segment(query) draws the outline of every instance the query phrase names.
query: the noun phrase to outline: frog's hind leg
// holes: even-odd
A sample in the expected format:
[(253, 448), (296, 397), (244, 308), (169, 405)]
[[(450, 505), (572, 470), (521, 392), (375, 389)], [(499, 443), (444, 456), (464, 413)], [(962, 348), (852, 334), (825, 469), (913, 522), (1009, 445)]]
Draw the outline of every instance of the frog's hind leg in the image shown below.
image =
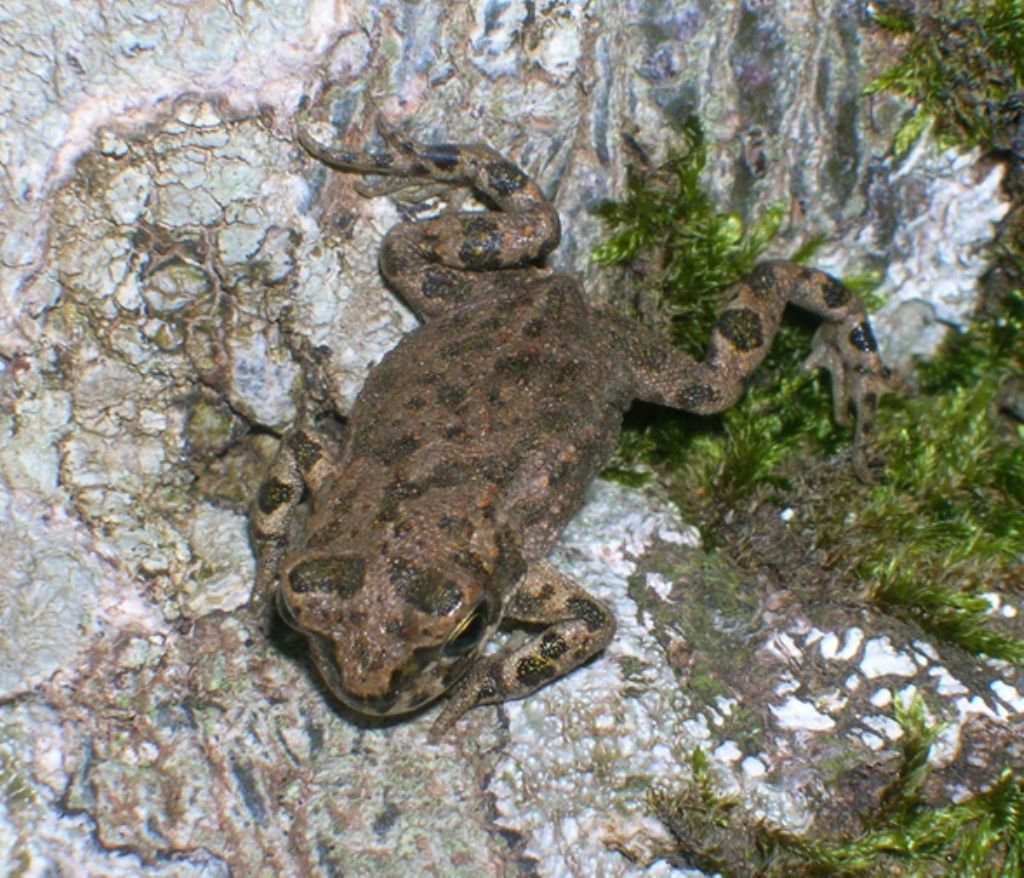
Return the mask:
[(601, 315), (607, 338), (629, 364), (636, 386), (636, 394), (640, 399), (701, 414), (720, 412), (733, 405), (742, 393), (743, 383), (766, 356), (787, 302), (813, 313), (824, 321), (815, 336), (807, 366), (825, 366), (831, 372), (835, 418), (840, 424), (848, 425), (851, 404), (856, 414), (856, 439), (859, 444), (871, 430), (879, 396), (888, 389), (889, 370), (882, 363), (863, 304), (847, 287), (823, 272), (780, 261), (762, 263), (734, 288), (731, 298), (716, 323), (704, 362), (697, 362), (678, 351), (665, 338), (633, 322), (614, 315)]
[(532, 264), (550, 252), (561, 238), (558, 214), (529, 175), (486, 145), (421, 144), (402, 135), (379, 118), (378, 127), (389, 149), (380, 153), (334, 149), (318, 142), (300, 122), (296, 137), (311, 154), (332, 167), (359, 173), (423, 179), (445, 185), (468, 187), (496, 206), (498, 211), (448, 213), (428, 220), (401, 223), (389, 231), (381, 248), (381, 271), (389, 283), (421, 317), (431, 317), (453, 309), (487, 286), (513, 288), (537, 273)]
[(300, 426), (286, 435), (251, 504), (250, 515), (250, 533), (257, 564), (255, 584), (250, 599), (250, 609), (265, 623), (276, 585), (280, 566), (288, 547), (289, 539), (298, 509), (306, 491), (315, 495), (334, 469), (331, 461), (337, 459), (336, 442), (309, 426)]

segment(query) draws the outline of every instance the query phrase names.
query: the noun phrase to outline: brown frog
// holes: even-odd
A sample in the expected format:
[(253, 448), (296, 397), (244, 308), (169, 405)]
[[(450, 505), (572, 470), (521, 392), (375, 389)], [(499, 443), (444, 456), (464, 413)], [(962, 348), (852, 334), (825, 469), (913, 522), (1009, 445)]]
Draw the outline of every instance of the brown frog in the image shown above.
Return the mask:
[[(297, 138), (311, 154), (330, 166), (355, 173), (415, 178), (472, 189), (496, 210), (452, 213), (393, 227), (383, 242), (380, 266), (384, 277), (422, 322), (372, 370), (338, 440), (303, 424), (286, 436), (253, 505), (251, 520), (259, 567), (253, 603), (260, 608), (274, 596), (282, 618), (306, 635), (317, 667), (335, 696), (360, 713), (403, 714), (450, 692), (432, 731), (438, 736), (474, 705), (520, 698), (577, 667), (609, 644), (616, 623), (608, 608), (545, 561), (550, 546), (580, 506), (586, 488), (614, 449), (624, 412), (635, 398), (697, 413), (720, 412), (736, 402), (745, 380), (764, 358), (788, 302), (821, 317), (810, 362), (831, 370), (837, 419), (848, 423), (851, 405), (856, 414), (858, 443), (868, 433), (886, 377), (862, 303), (827, 274), (779, 261), (762, 264), (737, 286), (717, 322), (703, 363), (684, 355), (658, 334), (618, 314), (591, 309), (576, 276), (547, 270), (539, 263), (560, 241), (559, 215), (522, 169), (485, 145), (422, 145), (380, 122), (386, 152), (345, 151), (324, 146), (300, 124)], [(498, 626), (525, 626), (532, 633), (487, 656), (481, 653)], [(295, 515), (302, 500), (307, 515)]]

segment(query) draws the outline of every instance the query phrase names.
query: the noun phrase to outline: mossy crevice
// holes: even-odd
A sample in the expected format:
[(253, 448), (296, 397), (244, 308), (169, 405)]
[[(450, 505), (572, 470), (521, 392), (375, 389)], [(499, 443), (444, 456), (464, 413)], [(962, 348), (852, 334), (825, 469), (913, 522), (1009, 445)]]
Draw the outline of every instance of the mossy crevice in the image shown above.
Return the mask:
[(930, 773), (928, 756), (941, 728), (928, 722), (925, 703), (916, 697), (907, 704), (894, 701), (894, 716), (901, 729), (899, 764), (893, 781), (883, 792), (876, 808), (863, 819), (863, 829), (856, 834), (832, 835), (818, 831), (796, 834), (769, 823), (746, 810), (737, 798), (721, 792), (706, 756), (698, 749), (691, 756), (691, 780), (677, 789), (651, 791), (647, 804), (671, 832), (679, 847), (675, 855), (687, 864), (724, 877), (782, 878), (786, 876), (957, 876), (961, 878), (1014, 878), (1024, 873), (1024, 782), (1005, 770), (988, 790), (962, 801), (935, 807), (922, 793)]
[(954, 0), (925, 4), (923, 12), (912, 13), (901, 3), (872, 3), (871, 18), (901, 41), (899, 60), (867, 85), (866, 93), (894, 92), (914, 101), (914, 109), (895, 135), (893, 147), (896, 156), (904, 154), (929, 127), (945, 146), (979, 147), (1016, 156), (1019, 152), (1020, 128), (1024, 120), (1024, 6), (1017, 0), (992, 0), (965, 3)]
[[(655, 475), (689, 520), (700, 523), (707, 544), (744, 563), (746, 549), (718, 538), (726, 522), (755, 519), (754, 511), (770, 506), (794, 511), (787, 527), (804, 562), (825, 573), (831, 593), (895, 615), (926, 631), (939, 648), (1023, 663), (1024, 645), (1021, 617), (994, 611), (1020, 598), (1024, 525), (1024, 260), (1019, 229), (1000, 244), (1001, 285), (969, 329), (951, 338), (934, 360), (919, 365), (916, 397), (886, 397), (871, 447), (877, 479), (870, 485), (855, 479), (847, 435), (831, 422), (827, 381), (800, 371), (809, 343), (811, 321), (788, 320), (740, 403), (720, 417), (704, 419), (647, 406), (633, 409), (609, 476), (636, 485)], [(859, 833), (833, 838), (794, 836), (763, 827), (733, 799), (712, 796), (706, 760), (693, 766), (694, 786), (685, 792), (655, 793), (650, 803), (678, 841), (678, 856), (694, 866), (728, 875), (1024, 875), (1024, 783), (1011, 769), (998, 774), (989, 790), (957, 803), (925, 805), (922, 788), (929, 771), (926, 756), (936, 730), (925, 725), (923, 708), (912, 704), (896, 712), (904, 733), (899, 774)], [(773, 215), (746, 230), (734, 216), (716, 213), (698, 180), (706, 156), (698, 122), (689, 122), (682, 147), (662, 169), (631, 170), (626, 198), (599, 210), (611, 227), (611, 238), (595, 255), (599, 262), (631, 267), (642, 284), (641, 312), (650, 303), (667, 318), (673, 337), (685, 352), (700, 358), (727, 287), (750, 269), (779, 224)], [(959, 143), (997, 150), (1022, 104), (989, 95), (988, 102), (945, 94), (958, 110), (948, 121), (937, 118), (946, 104), (921, 102), (937, 131), (957, 132)], [(998, 53), (1024, 33), (1024, 7), (1019, 3), (969, 4), (977, 28), (945, 43), (948, 52), (980, 35), (997, 56), (986, 63), (1004, 70), (995, 79), (1021, 91), (1021, 71)], [(910, 87), (915, 60), (907, 58), (904, 80), (895, 74), (878, 89)], [(1016, 35), (990, 35), (999, 16), (1021, 23)], [(946, 38), (927, 28), (904, 38), (911, 42)], [(874, 280), (849, 278), (862, 296)], [(964, 81), (971, 88), (984, 69), (978, 65)], [(812, 242), (794, 258), (807, 259), (818, 242)], [(1024, 64), (1024, 46), (1012, 63)]]

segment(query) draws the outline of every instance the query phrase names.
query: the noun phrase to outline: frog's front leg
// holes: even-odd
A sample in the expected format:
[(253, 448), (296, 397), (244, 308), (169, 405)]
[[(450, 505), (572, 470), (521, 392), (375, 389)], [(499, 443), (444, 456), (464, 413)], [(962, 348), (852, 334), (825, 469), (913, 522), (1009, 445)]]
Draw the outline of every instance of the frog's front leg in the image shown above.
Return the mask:
[(250, 599), (250, 608), (259, 620), (265, 624), (276, 585), (280, 566), (288, 547), (293, 522), (305, 491), (315, 495), (333, 471), (333, 461), (337, 459), (336, 443), (306, 424), (286, 434), (251, 504), (250, 517), (250, 533), (257, 563), (255, 584)]
[(462, 714), (474, 706), (522, 698), (576, 668), (607, 645), (615, 633), (616, 623), (610, 610), (546, 562), (534, 562), (508, 599), (503, 616), (503, 622), (533, 626), (544, 625), (545, 629), (524, 643), (514, 643), (492, 656), (480, 660), (453, 689), (443, 710), (431, 728), (431, 737), (436, 739), (442, 736)]
[(732, 295), (718, 319), (704, 361), (698, 363), (673, 347), (667, 339), (632, 321), (610, 314), (601, 314), (607, 340), (631, 367), (637, 398), (701, 414), (725, 411), (738, 400), (745, 381), (766, 356), (787, 302), (815, 314), (824, 320), (813, 341), (813, 352), (806, 366), (824, 366), (831, 372), (835, 420), (848, 425), (851, 405), (856, 415), (856, 440), (858, 445), (871, 431), (878, 399), (888, 388), (889, 371), (881, 361), (863, 303), (845, 286), (823, 272), (780, 261), (762, 263), (733, 288)]

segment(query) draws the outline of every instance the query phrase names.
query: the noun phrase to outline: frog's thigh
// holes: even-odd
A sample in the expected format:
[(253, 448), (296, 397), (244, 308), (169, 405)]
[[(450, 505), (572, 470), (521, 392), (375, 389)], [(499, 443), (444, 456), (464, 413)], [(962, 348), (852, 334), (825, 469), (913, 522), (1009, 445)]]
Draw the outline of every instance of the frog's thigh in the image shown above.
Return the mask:
[(493, 656), (481, 660), (465, 679), (457, 685), (432, 729), (433, 737), (442, 734), (465, 711), (477, 705), (521, 698), (574, 669), (607, 645), (615, 632), (616, 622), (610, 610), (546, 562), (533, 563), (520, 584), (510, 597), (503, 618), (514, 623), (547, 626), (527, 642), (507, 647)]
[(276, 582), (279, 565), (287, 549), (289, 531), (297, 508), (303, 496), (304, 488), (315, 494), (332, 471), (332, 461), (336, 459), (333, 441), (308, 426), (301, 426), (288, 434), (284, 439), (252, 503), (250, 511), (250, 529), (257, 562), (256, 582), (251, 597), (251, 604), (257, 608), (264, 606), (271, 596)]
[(697, 361), (675, 348), (669, 339), (631, 319), (609, 312), (599, 313), (602, 343), (611, 348), (607, 356), (620, 358), (628, 367), (634, 383), (633, 392), (638, 399), (701, 414), (709, 414), (727, 409), (737, 400), (742, 390), (742, 381), (735, 364), (725, 366)]

